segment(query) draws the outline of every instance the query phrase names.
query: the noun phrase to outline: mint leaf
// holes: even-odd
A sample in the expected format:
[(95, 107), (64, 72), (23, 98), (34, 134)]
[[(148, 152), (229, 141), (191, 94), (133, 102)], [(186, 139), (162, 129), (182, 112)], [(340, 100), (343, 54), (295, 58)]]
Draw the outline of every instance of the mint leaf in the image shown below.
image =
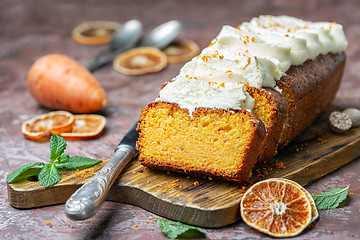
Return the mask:
[(58, 163), (64, 163), (69, 161), (70, 160), (70, 156), (66, 154), (62, 154), (58, 159)]
[(75, 157), (70, 157), (70, 158), (67, 162), (59, 163), (59, 162), (54, 164), (60, 169), (65, 169), (70, 170), (87, 168), (95, 165), (103, 161), (99, 160), (97, 160), (89, 158), (84, 157), (74, 156)]
[(67, 144), (65, 140), (61, 137), (54, 134), (52, 134), (50, 141), (50, 159), (53, 161), (57, 160), (64, 151), (66, 148)]
[(315, 202), (317, 209), (322, 210), (333, 209), (339, 206), (339, 204), (345, 200), (348, 194), (348, 190), (349, 186), (345, 187), (347, 188), (333, 188), (329, 191), (318, 194), (311, 194)]
[(203, 229), (183, 224), (179, 222), (176, 222), (159, 218), (157, 221), (157, 224), (162, 232), (164, 232), (167, 236), (168, 237), (174, 239), (181, 237), (182, 239), (183, 237), (190, 238), (201, 238), (205, 237), (205, 232)]
[(51, 162), (46, 164), (45, 165), (41, 170), (38, 176), (39, 182), (41, 186), (47, 187), (51, 186), (57, 183), (61, 180), (61, 176), (59, 173), (59, 172), (54, 163)]
[(36, 166), (41, 166), (45, 165), (44, 163), (40, 162), (34, 162), (36, 163), (31, 163), (24, 165), (20, 167), (10, 174), (8, 175), (7, 180), (6, 178), (7, 183), (12, 183), (14, 182), (23, 174), (28, 170)]

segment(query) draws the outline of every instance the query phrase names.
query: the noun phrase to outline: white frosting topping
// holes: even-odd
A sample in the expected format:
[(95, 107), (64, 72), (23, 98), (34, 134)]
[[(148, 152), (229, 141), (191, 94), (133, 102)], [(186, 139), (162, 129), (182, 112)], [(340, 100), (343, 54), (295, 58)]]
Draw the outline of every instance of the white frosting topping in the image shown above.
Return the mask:
[(212, 108), (214, 107), (214, 102), (216, 102), (216, 108), (229, 109), (227, 108), (236, 109), (244, 109), (242, 108), (252, 109), (254, 103), (253, 99), (244, 89), (244, 84), (238, 83), (225, 82), (221, 84), (213, 83), (205, 81), (190, 79), (181, 75), (179, 75), (171, 82), (166, 85), (160, 92), (160, 97), (156, 101), (175, 102), (182, 108), (187, 108), (191, 116), (197, 106)]
[(157, 101), (176, 103), (181, 107), (189, 109), (190, 114), (198, 107), (230, 109), (253, 109), (253, 100), (245, 90), (245, 84), (255, 88), (268, 87), (276, 88), (276, 80), (279, 80), (292, 65), (302, 65), (306, 60), (315, 59), (319, 54), (337, 53), (345, 50), (348, 44), (341, 25), (334, 23), (321, 22), (315, 23), (286, 16), (260, 16), (236, 28), (229, 26), (224, 26), (216, 38), (196, 57), (184, 65), (179, 74), (161, 90)]

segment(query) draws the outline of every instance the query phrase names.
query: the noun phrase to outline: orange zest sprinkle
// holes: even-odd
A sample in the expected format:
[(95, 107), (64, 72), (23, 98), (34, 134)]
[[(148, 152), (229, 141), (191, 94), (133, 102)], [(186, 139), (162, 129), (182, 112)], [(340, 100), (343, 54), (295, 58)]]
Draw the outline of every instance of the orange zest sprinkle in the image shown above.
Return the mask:
[(287, 34), (285, 34), (285, 37), (289, 37), (289, 35)]
[(207, 63), (210, 57), (211, 56), (204, 56), (203, 55), (202, 60)]
[(314, 192), (315, 194), (319, 194), (319, 192), (315, 191)]
[(222, 59), (225, 57), (222, 55), (220, 55), (219, 58)]
[(354, 195), (354, 192), (350, 192), (349, 195)]
[(252, 37), (251, 40), (253, 42), (255, 42), (255, 37)]
[(216, 43), (218, 39), (216, 39), (208, 45), (208, 47), (212, 46)]
[(137, 228), (138, 226), (138, 224), (135, 224), (134, 227)]
[(130, 210), (133, 212), (136, 210), (134, 209)]
[(50, 226), (52, 224), (50, 222), (46, 221), (45, 222), (46, 226)]
[(249, 56), (247, 63), (247, 65), (242, 69), (244, 69), (249, 66), (250, 62), (251, 62), (251, 58)]
[(219, 51), (215, 51), (215, 53), (210, 55), (213, 57), (219, 56), (218, 55), (219, 53), (217, 52)]
[[(195, 186), (199, 185), (199, 182), (198, 181), (194, 181), (193, 184)], [(224, 84), (224, 83), (223, 82), (223, 84)]]
[(233, 71), (229, 70), (224, 73), (231, 73)]
[(128, 216), (125, 216), (125, 218), (128, 218)]

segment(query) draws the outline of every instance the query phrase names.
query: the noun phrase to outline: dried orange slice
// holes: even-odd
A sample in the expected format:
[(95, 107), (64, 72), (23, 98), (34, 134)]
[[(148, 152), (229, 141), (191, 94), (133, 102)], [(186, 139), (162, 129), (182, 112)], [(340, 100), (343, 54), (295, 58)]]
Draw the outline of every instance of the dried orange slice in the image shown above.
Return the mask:
[(93, 114), (90, 114), (86, 115), (75, 115), (75, 123), (72, 127), (72, 130), (69, 132), (65, 132), (58, 134), (66, 140), (83, 140), (95, 138), (101, 135), (104, 131), (106, 123), (106, 118), (100, 115)]
[(109, 43), (114, 32), (118, 30), (121, 25), (120, 23), (109, 21), (89, 21), (81, 24), (74, 28), (72, 32), (72, 38), (77, 42), (81, 44), (91, 45), (104, 44)]
[(193, 41), (189, 40), (177, 40), (179, 41), (174, 41), (169, 45), (165, 48), (163, 50), (164, 52), (167, 56), (168, 63), (172, 63), (185, 62), (189, 60), (195, 56), (199, 51), (200, 49), (198, 45)]
[(312, 216), (311, 223), (315, 221), (319, 216), (318, 210), (317, 210), (315, 202), (312, 197), (310, 193), (304, 188), (299, 184), (297, 182), (286, 179), (281, 179), (288, 182), (290, 182), (296, 185), (304, 192), (308, 199), (310, 203), (312, 211)]
[(276, 178), (261, 181), (255, 184), (248, 189), (244, 195), (240, 204), (240, 209), (242, 218), (246, 224), (264, 233), (274, 237), (291, 237), (299, 234), (312, 222), (312, 206), (307, 196), (302, 189), (297, 186), (293, 181)]
[(113, 64), (114, 69), (119, 72), (129, 75), (140, 75), (142, 74), (158, 72), (165, 68), (167, 64), (167, 58), (164, 52), (156, 48), (152, 47), (140, 47), (128, 51), (124, 53), (119, 55), (114, 59)]
[(55, 111), (49, 113), (40, 115), (33, 118), (27, 121), (22, 124), (21, 130), (25, 137), (32, 140), (41, 140), (45, 137), (48, 137), (49, 133), (59, 134), (61, 132), (70, 132), (75, 122), (74, 115), (68, 112), (64, 111)]

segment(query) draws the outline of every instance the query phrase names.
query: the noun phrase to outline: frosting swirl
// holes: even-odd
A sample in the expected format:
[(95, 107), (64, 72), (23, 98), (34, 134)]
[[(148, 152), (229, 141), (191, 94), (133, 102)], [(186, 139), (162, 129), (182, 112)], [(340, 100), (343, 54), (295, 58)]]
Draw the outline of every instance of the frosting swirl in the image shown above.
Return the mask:
[(190, 115), (198, 107), (233, 109), (253, 109), (253, 100), (243, 87), (247, 85), (258, 88), (265, 87), (276, 88), (276, 80), (280, 79), (292, 65), (302, 65), (305, 61), (314, 59), (321, 54), (336, 53), (344, 51), (348, 44), (342, 26), (336, 23), (320, 22), (311, 22), (287, 16), (272, 16), (268, 15), (254, 18), (249, 22), (245, 22), (236, 28), (227, 25), (223, 27), (216, 38), (196, 57), (184, 65), (179, 74), (160, 91), (159, 96), (155, 101), (177, 103), (180, 107), (189, 109)]

